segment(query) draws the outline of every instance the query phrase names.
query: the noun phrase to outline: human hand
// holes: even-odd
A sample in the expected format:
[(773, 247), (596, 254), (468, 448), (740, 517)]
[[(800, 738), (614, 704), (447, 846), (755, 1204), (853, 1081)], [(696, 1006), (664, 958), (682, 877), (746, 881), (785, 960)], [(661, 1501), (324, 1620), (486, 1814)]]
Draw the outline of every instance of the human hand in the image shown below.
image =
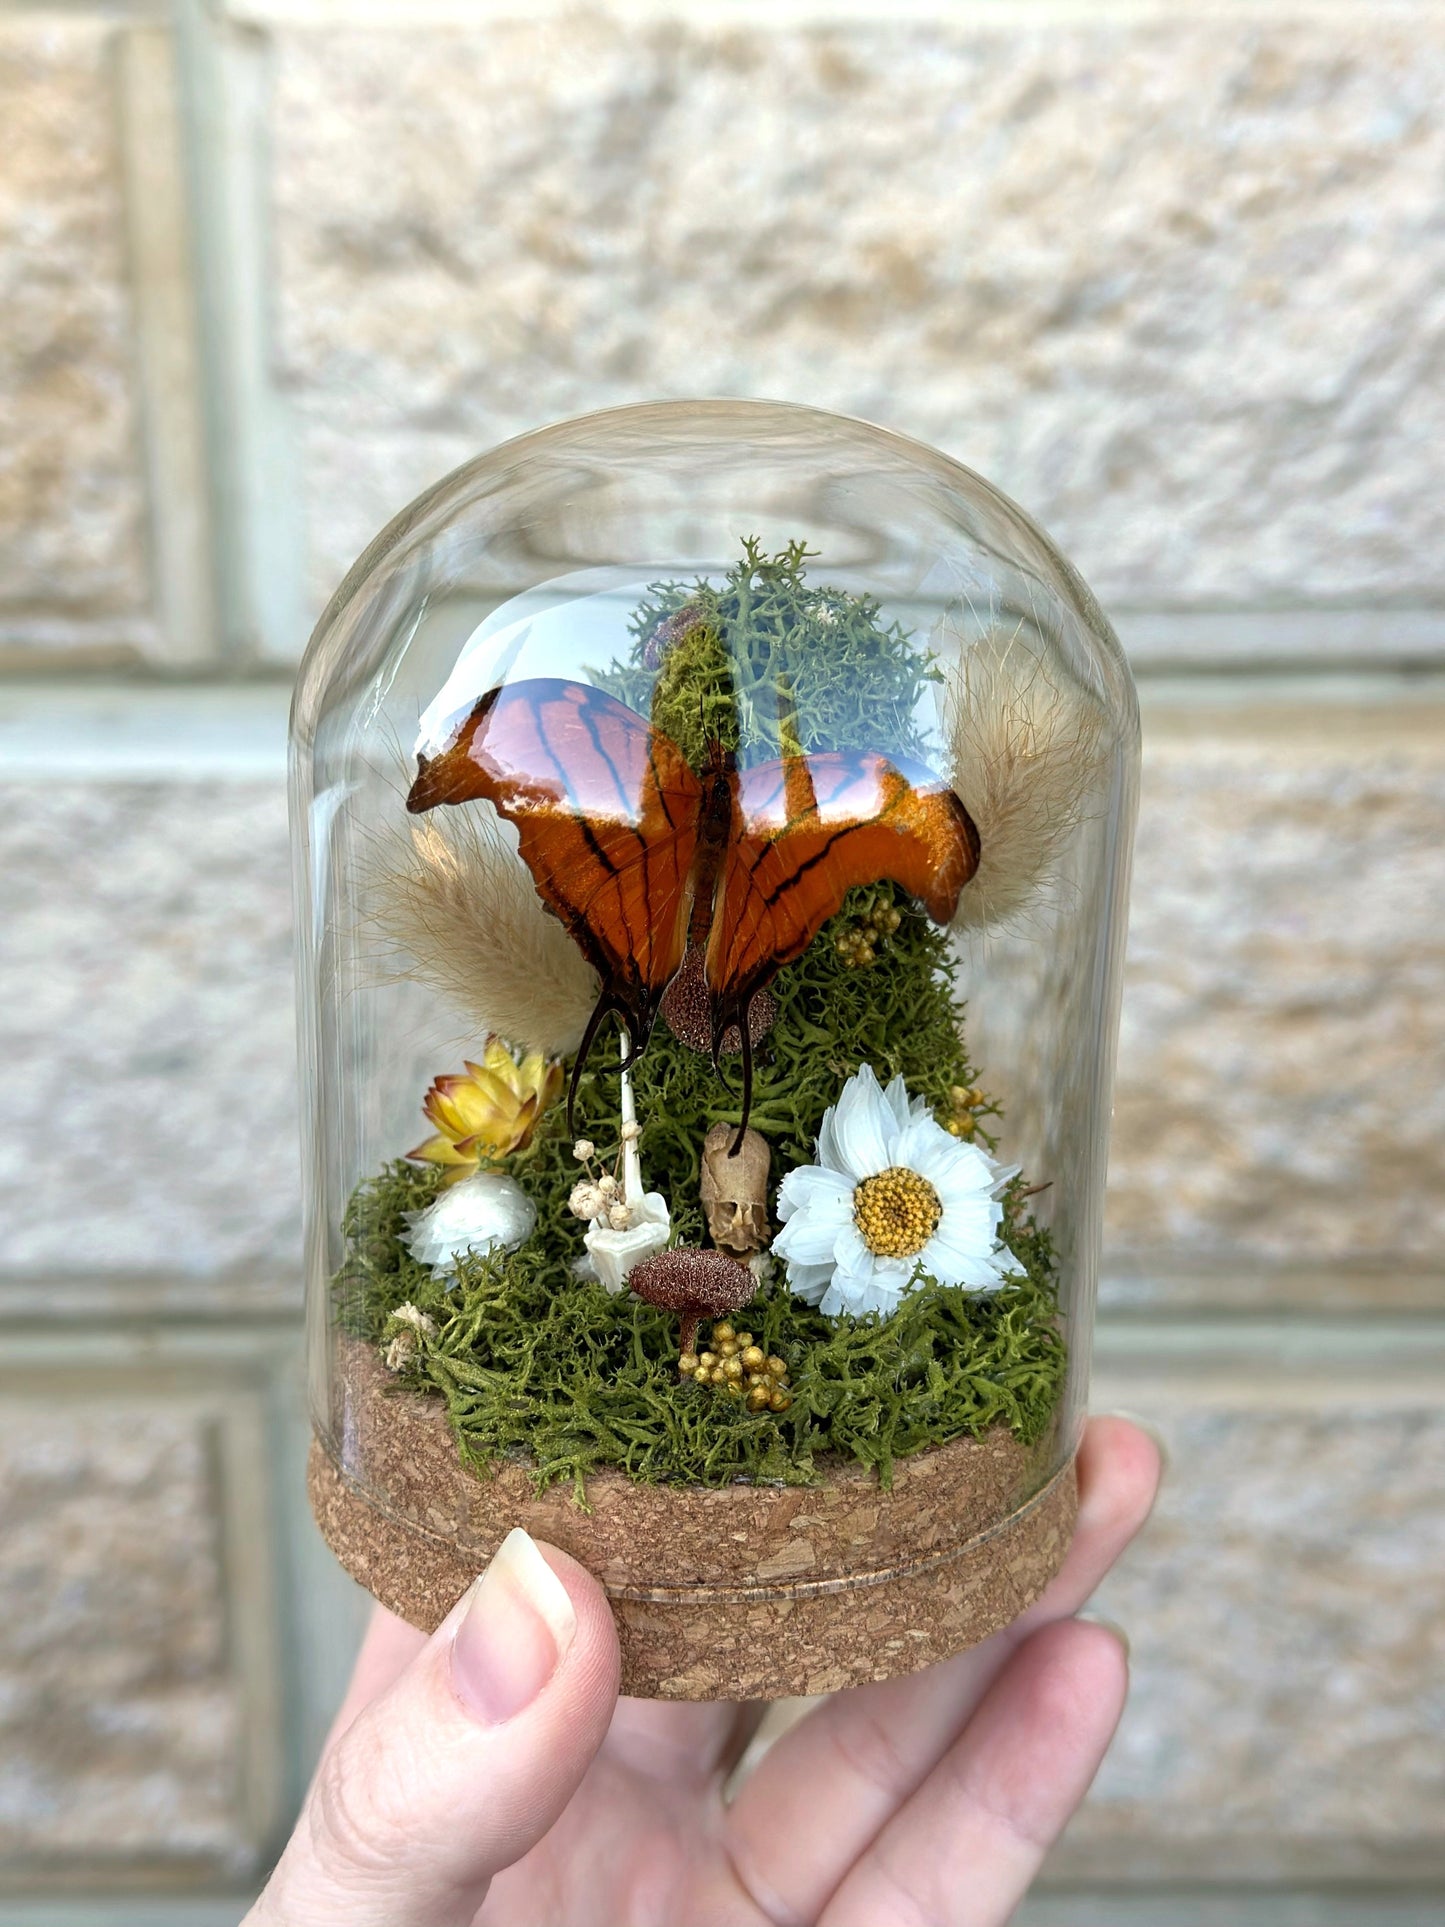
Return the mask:
[(295, 1833), (245, 1927), (998, 1927), (1007, 1920), (1094, 1777), (1124, 1704), (1128, 1660), (1113, 1632), (1073, 1618), (1148, 1515), (1159, 1476), (1159, 1454), (1145, 1432), (1120, 1418), (1092, 1421), (1079, 1453), (1080, 1520), (1065, 1564), (1042, 1598), (1013, 1625), (967, 1653), (921, 1673), (831, 1697), (781, 1738), (725, 1805), (723, 1787), (761, 1717), (762, 1707), (617, 1700), (617, 1639), (603, 1590), (573, 1559), (516, 1534), (430, 1640), (378, 1608)]

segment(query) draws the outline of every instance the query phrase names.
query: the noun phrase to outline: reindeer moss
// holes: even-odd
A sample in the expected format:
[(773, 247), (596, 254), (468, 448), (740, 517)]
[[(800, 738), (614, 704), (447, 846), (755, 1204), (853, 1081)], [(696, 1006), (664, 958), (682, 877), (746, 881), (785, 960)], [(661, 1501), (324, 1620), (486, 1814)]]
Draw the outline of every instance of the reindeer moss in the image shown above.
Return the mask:
[[(1029, 1218), (1017, 1185), (1007, 1199), (1008, 1239), (1027, 1275), (991, 1297), (921, 1282), (891, 1318), (830, 1321), (792, 1296), (780, 1275), (735, 1321), (788, 1363), (794, 1403), (786, 1414), (751, 1414), (711, 1391), (677, 1381), (676, 1320), (623, 1293), (615, 1297), (571, 1275), (583, 1228), (565, 1209), (576, 1168), (559, 1108), (548, 1114), (530, 1151), (508, 1167), (539, 1204), (538, 1230), (523, 1249), (497, 1259), (462, 1261), (451, 1290), (411, 1258), (400, 1241), (405, 1215), (434, 1198), (440, 1174), (397, 1162), (357, 1190), (347, 1216), (348, 1257), (338, 1281), (342, 1322), (355, 1334), (380, 1343), (391, 1311), (409, 1299), (439, 1326), (400, 1383), (444, 1397), (463, 1459), (481, 1469), (504, 1455), (531, 1458), (539, 1486), (616, 1465), (638, 1480), (722, 1485), (739, 1478), (809, 1483), (821, 1474), (820, 1460), (839, 1455), (875, 1466), (887, 1484), (895, 1458), (1004, 1422), (1024, 1444), (1042, 1436), (1057, 1405), (1066, 1369), (1049, 1239)], [(779, 1014), (757, 1063), (753, 1121), (773, 1145), (773, 1178), (811, 1156), (822, 1115), (859, 1063), (869, 1062), (883, 1081), (896, 1073), (947, 1117), (950, 1087), (976, 1082), (961, 1036), (947, 941), (900, 892), (892, 893), (902, 920), (871, 968), (848, 968), (833, 938), (877, 895), (877, 890), (854, 893), (841, 915), (775, 983)], [(634, 1074), (644, 1173), (670, 1200), (679, 1241), (702, 1242), (698, 1152), (709, 1124), (740, 1117), (708, 1061), (659, 1028)], [(600, 1145), (615, 1141), (620, 1122), (617, 1074), (599, 1068), (583, 1077), (579, 1123)]]
[[(789, 726), (797, 732), (789, 747), (805, 751), (863, 749), (916, 758), (925, 753), (914, 719), (919, 696), (939, 673), (900, 623), (883, 623), (878, 600), (807, 580), (807, 547), (796, 541), (769, 557), (754, 538), (746, 539), (741, 559), (720, 581), (662, 582), (651, 585), (632, 618), (633, 646), (626, 661), (588, 670), (591, 680), (671, 734), (695, 766), (701, 766), (706, 735), (714, 730), (745, 767), (780, 756)], [(650, 668), (647, 647), (659, 625), (685, 609), (697, 611), (698, 622)]]

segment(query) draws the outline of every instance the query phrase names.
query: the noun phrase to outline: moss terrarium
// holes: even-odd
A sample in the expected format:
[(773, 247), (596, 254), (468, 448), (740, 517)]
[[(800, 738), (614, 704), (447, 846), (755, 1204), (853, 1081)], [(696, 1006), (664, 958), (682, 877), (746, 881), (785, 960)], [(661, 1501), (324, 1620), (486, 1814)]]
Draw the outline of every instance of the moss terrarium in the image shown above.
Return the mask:
[(292, 720), (307, 1156), (313, 1504), (336, 1554), (385, 1604), (422, 1627), (436, 1625), (514, 1524), (565, 1547), (599, 1574), (619, 1616), (626, 1691), (687, 1699), (817, 1692), (917, 1668), (987, 1636), (1037, 1596), (1067, 1550), (1088, 1365), (1137, 747), (1134, 698), (1117, 643), (1081, 580), (1026, 517), (980, 478), (928, 449), (867, 425), (780, 404), (707, 403), (620, 409), (539, 431), (468, 464), (412, 506), (364, 554), (322, 618), (302, 671)]

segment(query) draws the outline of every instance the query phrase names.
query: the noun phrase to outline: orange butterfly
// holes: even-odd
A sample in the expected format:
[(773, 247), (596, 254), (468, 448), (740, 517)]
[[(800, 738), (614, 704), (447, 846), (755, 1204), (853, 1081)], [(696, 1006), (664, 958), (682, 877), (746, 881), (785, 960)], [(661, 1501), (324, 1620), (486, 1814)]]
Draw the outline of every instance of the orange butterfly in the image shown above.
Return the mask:
[(743, 1121), (750, 1110), (752, 1070), (747, 1010), (755, 994), (785, 965), (800, 956), (852, 887), (892, 879), (920, 901), (934, 922), (949, 922), (980, 857), (977, 830), (954, 792), (921, 767), (870, 751), (838, 750), (794, 754), (741, 771), (717, 742), (699, 776), (672, 740), (631, 709), (594, 687), (565, 680), (530, 679), (492, 690), (477, 702), (444, 752), (420, 759), (407, 810), (485, 799), (519, 831), (521, 853), (541, 894), (599, 973), (603, 988), (574, 1063), (572, 1094), (601, 1022), (614, 1012), (626, 1027), (630, 1062), (646, 1045), (664, 993), (692, 945), (704, 946), (704, 977), (711, 999), (714, 1061), (725, 1033), (736, 1024), (743, 1044)]

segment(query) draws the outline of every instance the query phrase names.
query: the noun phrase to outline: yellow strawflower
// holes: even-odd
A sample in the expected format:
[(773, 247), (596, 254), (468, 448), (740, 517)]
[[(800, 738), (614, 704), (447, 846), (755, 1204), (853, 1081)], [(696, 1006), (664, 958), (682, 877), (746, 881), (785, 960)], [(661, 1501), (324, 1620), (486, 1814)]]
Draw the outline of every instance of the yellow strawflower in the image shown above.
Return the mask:
[(560, 1095), (563, 1083), (562, 1064), (533, 1051), (518, 1060), (498, 1038), (488, 1040), (480, 1064), (466, 1060), (464, 1074), (439, 1075), (427, 1093), (422, 1109), (438, 1133), (405, 1155), (412, 1159), (446, 1167), (445, 1184), (452, 1184), (527, 1147), (543, 1111)]

